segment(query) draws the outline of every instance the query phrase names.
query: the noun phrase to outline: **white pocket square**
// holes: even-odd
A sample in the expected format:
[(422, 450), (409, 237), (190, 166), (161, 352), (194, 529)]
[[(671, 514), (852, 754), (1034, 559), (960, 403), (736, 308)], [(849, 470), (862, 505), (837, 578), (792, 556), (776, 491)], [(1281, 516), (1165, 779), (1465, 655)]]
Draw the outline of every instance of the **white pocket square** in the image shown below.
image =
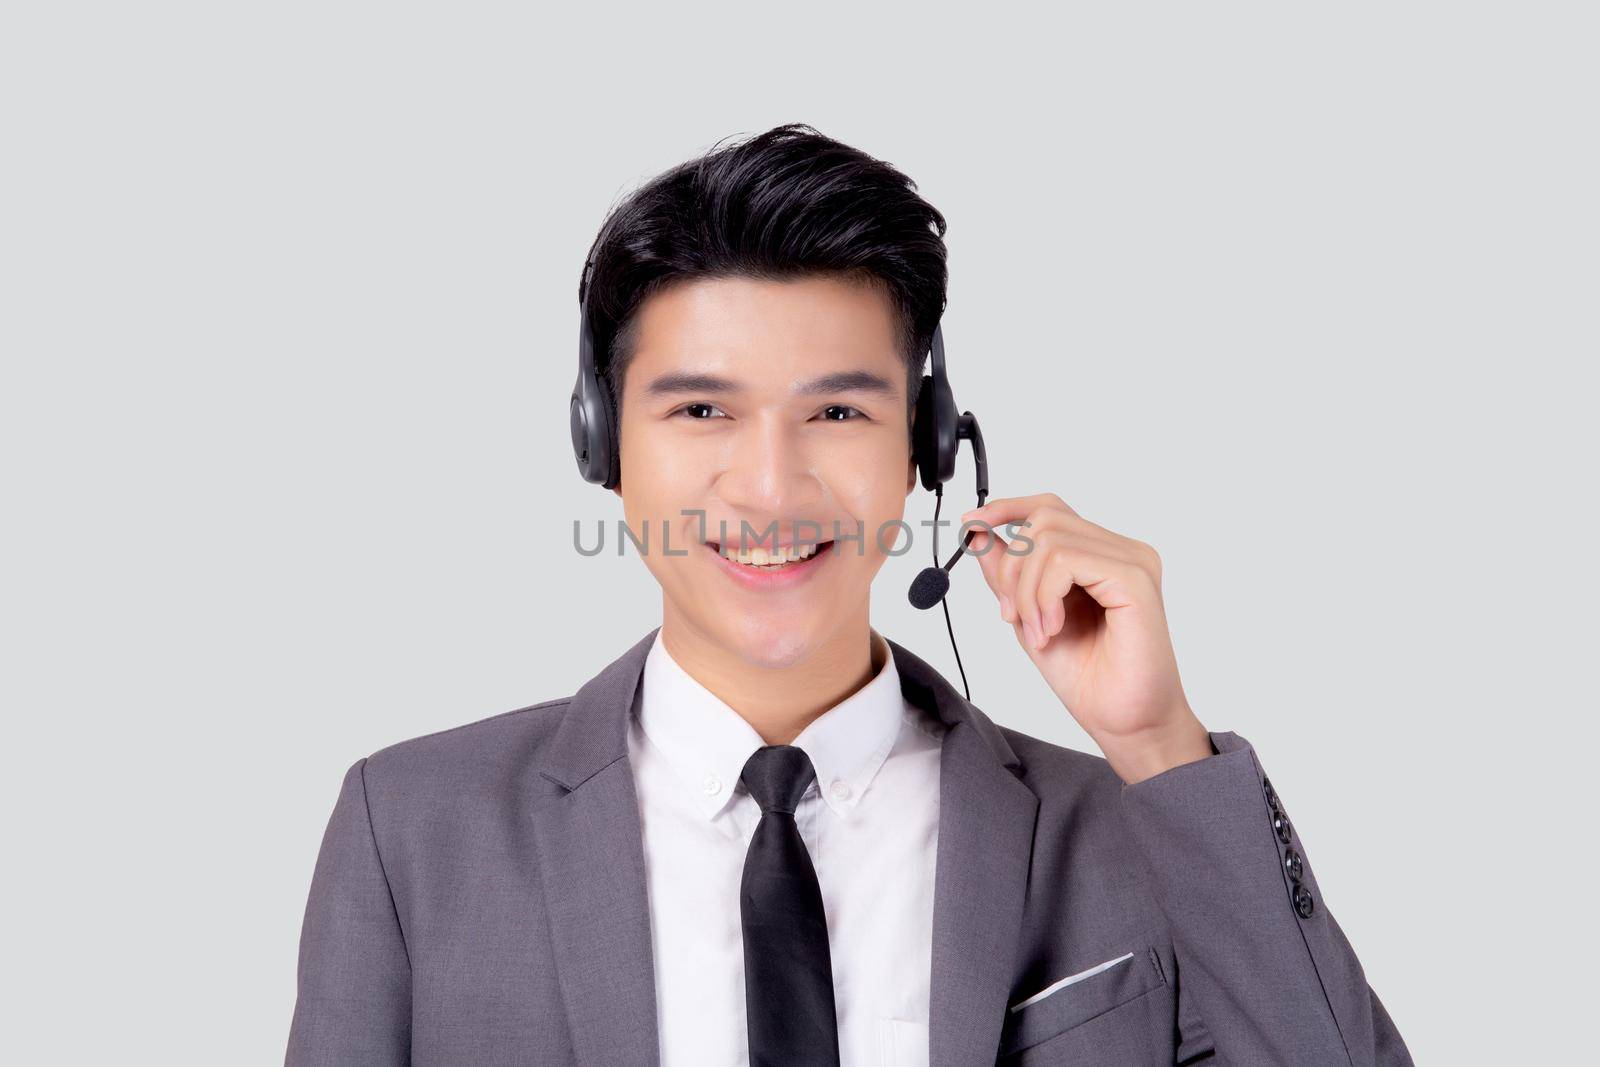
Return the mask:
[(1055, 981), (1037, 993), (1010, 1007), (1008, 1011), (1015, 1012), (1032, 1004), (1068, 986), (1101, 973), (1133, 957), (1134, 953), (1130, 952), (1119, 957), (1107, 961), (1080, 972)]

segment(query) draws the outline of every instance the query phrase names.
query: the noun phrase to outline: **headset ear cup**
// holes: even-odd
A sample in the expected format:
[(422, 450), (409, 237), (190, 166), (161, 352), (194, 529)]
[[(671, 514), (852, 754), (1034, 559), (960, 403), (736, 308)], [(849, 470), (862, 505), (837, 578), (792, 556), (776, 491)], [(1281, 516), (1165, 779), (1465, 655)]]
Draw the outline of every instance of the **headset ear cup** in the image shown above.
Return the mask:
[(571, 438), (576, 460), (582, 477), (588, 482), (612, 489), (618, 480), (613, 431), (614, 423), (605, 386), (596, 370), (593, 338), (590, 331), (586, 304), (580, 303), (579, 367), (570, 405)]
[(929, 375), (924, 377), (918, 400), (913, 429), (914, 450), (923, 487), (931, 491), (950, 481), (954, 476), (959, 445), (957, 412), (948, 382), (939, 377)]
[(606, 389), (594, 376), (581, 369), (570, 402), (570, 432), (575, 456), (580, 473), (586, 481), (612, 488), (619, 480), (616, 450), (614, 446), (613, 419)]
[(595, 419), (591, 393), (586, 382), (584, 373), (581, 368), (570, 399), (569, 417), (571, 441), (580, 475), (588, 482), (596, 482), (596, 457), (594, 453), (594, 439), (593, 424)]
[(589, 434), (585, 416), (580, 384), (575, 387), (571, 396), (569, 406), (569, 430), (575, 458), (580, 472), (587, 480), (588, 442)]

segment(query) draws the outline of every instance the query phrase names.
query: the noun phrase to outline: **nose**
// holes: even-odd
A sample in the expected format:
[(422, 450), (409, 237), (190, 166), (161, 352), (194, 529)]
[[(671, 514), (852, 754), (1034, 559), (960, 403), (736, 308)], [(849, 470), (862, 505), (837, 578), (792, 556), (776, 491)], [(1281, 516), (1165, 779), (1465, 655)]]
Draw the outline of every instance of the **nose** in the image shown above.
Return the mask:
[(743, 430), (733, 437), (718, 484), (719, 497), (735, 512), (754, 523), (778, 520), (784, 530), (793, 519), (809, 517), (825, 493), (812, 456), (806, 447), (803, 434), (777, 416), (747, 419)]

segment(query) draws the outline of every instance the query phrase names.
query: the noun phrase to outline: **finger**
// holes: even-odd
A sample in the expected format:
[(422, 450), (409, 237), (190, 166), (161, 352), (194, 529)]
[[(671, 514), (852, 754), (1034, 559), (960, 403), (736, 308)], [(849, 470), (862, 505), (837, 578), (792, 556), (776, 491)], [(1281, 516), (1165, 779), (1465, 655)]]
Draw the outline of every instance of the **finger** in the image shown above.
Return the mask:
[(1050, 594), (1059, 589), (1063, 599), (1074, 585), (1080, 587), (1101, 607), (1109, 611), (1131, 606), (1154, 589), (1147, 573), (1138, 565), (1077, 546), (1057, 548), (1055, 555), (1060, 561), (1060, 569), (1052, 572), (1041, 583)]
[(1054, 515), (1052, 521), (1067, 529), (1103, 544), (1109, 554), (1135, 565), (1148, 568), (1159, 565), (1159, 558), (1150, 545), (1108, 529), (1078, 515)]
[(1056, 553), (1043, 567), (1040, 579), (1038, 595), (1044, 620), (1044, 637), (1046, 641), (1059, 634), (1064, 627), (1068, 614), (1067, 601), (1078, 583), (1075, 571), (1082, 571), (1082, 567), (1075, 567), (1071, 555), (1067, 553)]
[(1046, 613), (1050, 607), (1049, 596), (1041, 596), (1041, 578), (1046, 567), (1053, 558), (1064, 551), (1092, 552), (1098, 547), (1082, 538), (1057, 530), (1047, 530), (1036, 535), (1033, 549), (1021, 557), (1014, 586), (1014, 597), (1020, 619), (1023, 623), (1025, 639), (1031, 648), (1042, 648), (1048, 639), (1046, 632)]
[(1050, 557), (1059, 535), (1054, 533), (1042, 533), (1035, 536), (1031, 550), (1020, 556), (1013, 591), (1013, 597), (1019, 619), (1022, 623), (1025, 642), (1029, 648), (1037, 649), (1043, 647), (1042, 624), (1038, 600), (1038, 582), (1040, 566)]
[[(1025, 520), (1007, 520), (1020, 528), (1015, 532), (1018, 537), (1031, 537), (1048, 530), (1060, 530), (1098, 542), (1107, 553), (1130, 562), (1143, 564), (1151, 551), (1148, 546), (1098, 525), (1069, 509), (1051, 506), (1044, 506), (1028, 514)], [(975, 521), (990, 522), (980, 511)], [(1008, 522), (994, 522), (996, 526), (1008, 528)]]
[(1065, 624), (1066, 616), (1065, 599), (1072, 590), (1074, 583), (1068, 559), (1064, 552), (1050, 552), (1037, 567), (1036, 578), (1030, 578), (1025, 572), (1022, 581), (1036, 581), (1035, 597), (1038, 603), (1040, 647), (1058, 633)]
[(1039, 598), (1042, 604), (1043, 636), (1047, 641), (1057, 635), (1065, 625), (1067, 615), (1066, 600), (1075, 584), (1064, 557), (1057, 557), (1046, 564), (1040, 577)]
[(1030, 623), (1024, 632), (1033, 629), (1032, 647), (1041, 648), (1064, 626), (1066, 617), (1065, 599), (1077, 585), (1104, 609), (1110, 611), (1135, 604), (1138, 597), (1153, 588), (1147, 571), (1135, 563), (1104, 554), (1094, 542), (1058, 538), (1051, 539), (1037, 561), (1030, 560), (1020, 573), (1015, 594), (1019, 604), (1034, 604), (1040, 621)]
[(1025, 620), (1018, 598), (1019, 577), (1024, 564), (1039, 547), (1037, 542), (1031, 538), (1024, 540), (1020, 537), (1008, 542), (998, 561), (997, 574), (999, 589), (1009, 610), (1002, 616), (1020, 628)]
[(981, 518), (990, 525), (998, 527), (1010, 522), (1025, 519), (1032, 513), (1042, 508), (1058, 509), (1070, 514), (1077, 514), (1060, 497), (1052, 493), (1019, 497), (996, 498), (963, 514), (961, 519)]
[(1010, 603), (1003, 585), (1000, 570), (1001, 562), (1005, 554), (1007, 543), (1002, 537), (979, 524), (974, 526), (973, 537), (967, 549), (978, 561), (986, 582), (999, 601), (1002, 618), (1010, 622)]

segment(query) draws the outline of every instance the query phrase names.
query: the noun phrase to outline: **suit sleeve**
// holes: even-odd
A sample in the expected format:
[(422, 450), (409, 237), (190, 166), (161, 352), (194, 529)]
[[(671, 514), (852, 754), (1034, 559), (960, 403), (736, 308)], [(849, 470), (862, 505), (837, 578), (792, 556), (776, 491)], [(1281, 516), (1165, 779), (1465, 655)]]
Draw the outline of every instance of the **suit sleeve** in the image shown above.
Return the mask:
[(1278, 1063), (1348, 1067), (1408, 1065), (1413, 1062), (1394, 1024), (1368, 984), (1357, 957), (1323, 900), (1302, 841), (1249, 742), (1230, 732), (1211, 733), (1215, 755), (1122, 787), (1122, 811), (1151, 875), (1154, 892), (1171, 928), (1178, 963), (1180, 1000), (1191, 1018), (1196, 1014), (1215, 1047), (1216, 1062), (1231, 1064)]
[(391, 1067), (409, 1063), (411, 974), (407, 950), (372, 825), (365, 784), (365, 758), (348, 769), (322, 841), (306, 907), (299, 949), (296, 999), (285, 1062), (288, 1067)]

